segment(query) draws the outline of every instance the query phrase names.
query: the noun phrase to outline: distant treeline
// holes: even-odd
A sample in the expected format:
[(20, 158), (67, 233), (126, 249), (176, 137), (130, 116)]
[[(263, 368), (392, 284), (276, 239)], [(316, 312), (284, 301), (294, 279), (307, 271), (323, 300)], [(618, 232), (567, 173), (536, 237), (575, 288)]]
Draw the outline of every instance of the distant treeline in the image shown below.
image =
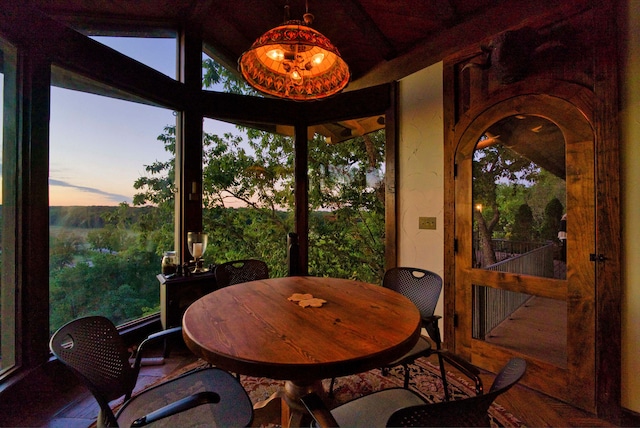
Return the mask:
[[(115, 206), (54, 206), (49, 208), (49, 222), (50, 226), (57, 226), (75, 228), (101, 228), (105, 226), (104, 214), (113, 214), (121, 207)], [(136, 220), (142, 215), (154, 209), (154, 207), (147, 206), (143, 207), (133, 207), (129, 208), (132, 219)], [(1, 222), (3, 212), (1, 204), (0, 207), (0, 220)]]
[[(49, 210), (49, 226), (55, 226), (73, 228), (98, 229), (105, 227), (105, 218), (108, 218), (110, 214), (114, 214), (120, 207), (116, 206), (52, 206)], [(136, 223), (140, 217), (157, 208), (150, 206), (143, 207), (128, 207), (127, 212), (129, 224)], [(327, 221), (335, 220), (335, 216), (332, 213), (324, 211), (310, 212), (310, 216)], [(279, 217), (284, 217), (288, 214), (284, 212), (278, 212)], [(2, 205), (0, 205), (0, 222), (2, 218)], [(229, 208), (233, 210), (244, 210), (244, 208)]]
[[(121, 208), (118, 206), (52, 206), (49, 210), (49, 222), (50, 226), (57, 226), (73, 228), (85, 228), (90, 229), (105, 227), (105, 218), (109, 217), (104, 214), (113, 214)], [(156, 208), (154, 207), (147, 206), (143, 207), (130, 207), (127, 211), (127, 215), (130, 219), (132, 223), (136, 223), (141, 216)]]

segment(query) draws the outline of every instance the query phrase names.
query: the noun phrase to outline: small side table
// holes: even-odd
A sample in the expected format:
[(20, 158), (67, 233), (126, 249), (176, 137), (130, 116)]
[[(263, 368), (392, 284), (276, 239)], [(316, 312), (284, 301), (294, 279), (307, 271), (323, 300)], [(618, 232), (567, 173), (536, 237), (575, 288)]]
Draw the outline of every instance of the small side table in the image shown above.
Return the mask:
[(175, 276), (167, 278), (162, 274), (158, 274), (157, 277), (160, 283), (160, 297), (161, 319), (163, 329), (181, 326), (183, 315), (185, 311), (193, 302), (207, 294), (217, 289), (215, 278), (213, 272), (206, 272), (204, 273), (194, 274), (187, 276)]

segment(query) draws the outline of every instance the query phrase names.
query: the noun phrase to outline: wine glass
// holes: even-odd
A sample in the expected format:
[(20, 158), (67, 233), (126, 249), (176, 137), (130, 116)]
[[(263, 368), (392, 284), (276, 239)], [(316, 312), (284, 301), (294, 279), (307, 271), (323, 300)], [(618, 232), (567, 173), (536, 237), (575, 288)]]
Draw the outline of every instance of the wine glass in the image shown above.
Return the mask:
[(202, 259), (203, 255), (206, 250), (208, 239), (208, 234), (201, 232), (188, 232), (187, 239), (188, 248), (191, 255), (195, 263), (195, 267), (192, 273), (199, 273), (206, 272), (208, 269), (203, 268)]

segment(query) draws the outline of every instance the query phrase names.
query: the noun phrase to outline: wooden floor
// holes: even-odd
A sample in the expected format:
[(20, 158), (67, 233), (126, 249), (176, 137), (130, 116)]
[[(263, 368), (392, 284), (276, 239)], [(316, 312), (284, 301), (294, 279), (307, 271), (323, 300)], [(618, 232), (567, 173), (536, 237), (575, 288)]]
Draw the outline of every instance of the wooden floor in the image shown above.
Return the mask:
[(523, 305), (510, 315), (510, 317), (494, 328), (485, 340), (489, 343), (497, 345), (563, 368), (567, 368), (567, 306), (565, 301), (533, 296)]
[[(561, 427), (569, 426), (576, 427), (615, 426), (589, 414), (522, 386), (517, 385), (496, 401), (523, 422), (524, 426), (535, 427)], [(89, 427), (95, 420), (98, 410), (97, 405), (88, 391), (80, 386), (62, 396), (50, 397), (54, 402), (48, 407), (53, 407), (49, 414), (37, 416), (37, 412), (33, 412), (31, 417), (22, 420), (22, 426), (37, 426), (75, 428), (82, 428)], [(176, 349), (166, 361), (164, 365), (160, 365), (143, 367), (138, 389), (155, 382), (178, 369), (194, 361), (194, 357), (186, 350)], [(278, 415), (272, 411), (257, 415), (254, 425), (259, 426), (278, 422)], [(485, 374), (483, 380), (485, 385), (490, 386), (494, 377), (490, 374)], [(432, 361), (437, 365), (437, 358)]]

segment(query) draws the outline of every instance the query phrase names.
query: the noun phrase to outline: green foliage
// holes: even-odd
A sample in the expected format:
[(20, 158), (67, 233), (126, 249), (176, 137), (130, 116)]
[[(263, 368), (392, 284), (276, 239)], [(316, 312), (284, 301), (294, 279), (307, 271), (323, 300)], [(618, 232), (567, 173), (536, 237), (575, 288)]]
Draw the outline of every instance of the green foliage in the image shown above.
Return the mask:
[[(475, 152), (473, 166), (473, 196), (474, 204), (483, 204), (482, 214), (473, 218), (483, 222), (486, 228), (479, 227), (481, 241), (500, 238), (516, 241), (544, 241), (554, 239), (562, 212), (562, 204), (560, 200), (566, 197), (566, 185), (564, 180), (542, 169), (517, 153), (497, 143)], [(546, 211), (551, 204), (553, 213)], [(491, 248), (485, 243), (484, 248)], [(561, 215), (556, 214), (559, 208)]]
[[(159, 311), (159, 286), (156, 276), (160, 269), (160, 257), (163, 252), (174, 249), (175, 152), (176, 148), (175, 126), (166, 126), (158, 139), (172, 156), (171, 160), (145, 165), (145, 175), (136, 180), (133, 206), (124, 203), (116, 207), (100, 207), (96, 210), (52, 210), (52, 224), (92, 228), (83, 236), (62, 232), (52, 238), (50, 289), (52, 331), (73, 318), (94, 314), (106, 315), (118, 324)], [(258, 258), (266, 261), (273, 277), (286, 276), (286, 237), (294, 228), (294, 149), (292, 138), (255, 129), (239, 128), (237, 134), (204, 134), (203, 143), (203, 228), (209, 235), (209, 243), (204, 258), (205, 264), (216, 264), (235, 259)], [(384, 267), (384, 188), (382, 182), (366, 183), (371, 174), (383, 175), (385, 131), (330, 146), (318, 134), (309, 143), (310, 274), (350, 278), (380, 283)], [(211, 60), (204, 60), (204, 86), (220, 85), (228, 92), (256, 95), (245, 83)]]
[(532, 228), (533, 222), (533, 214), (531, 208), (526, 204), (521, 204), (518, 208), (515, 218), (511, 240), (525, 242), (534, 240), (534, 236)]
[(541, 231), (541, 238), (557, 242), (558, 238), (557, 236), (560, 229), (560, 223), (564, 210), (563, 206), (558, 198), (553, 198), (546, 206), (544, 220)]
[(309, 158), (310, 205), (316, 209), (332, 210), (319, 216), (312, 216), (310, 222), (310, 263), (309, 270), (311, 275), (344, 277), (379, 283), (384, 271), (384, 186), (382, 181), (367, 184), (367, 175), (374, 171), (380, 175), (383, 163), (385, 135), (383, 130), (364, 137), (356, 138), (334, 145), (327, 145), (322, 138), (317, 137), (309, 144)]
[(109, 224), (103, 228), (90, 231), (87, 236), (88, 242), (95, 250), (104, 250), (113, 252), (117, 252), (123, 250), (133, 243), (126, 229), (119, 228)]
[(158, 271), (159, 261), (155, 254), (134, 249), (130, 249), (118, 254), (102, 253), (90, 250), (85, 261), (50, 272), (50, 298), (51, 302), (50, 331), (54, 331), (67, 321), (82, 316), (97, 314), (106, 315), (118, 325), (144, 315), (143, 309), (153, 307), (157, 313), (159, 309), (159, 301), (158, 282), (155, 277)]
[(203, 61), (203, 87), (208, 88), (221, 85), (224, 92), (257, 96), (261, 96), (259, 92), (255, 90), (244, 81), (224, 67), (213, 60), (208, 58)]
[[(204, 259), (206, 264), (215, 264), (234, 259), (259, 258), (266, 261), (273, 276), (286, 275), (286, 236), (294, 227), (294, 165), (294, 146), (291, 138), (250, 128), (238, 128), (238, 134), (205, 134), (203, 141), (203, 228), (209, 235), (209, 243)], [(310, 223), (310, 271), (315, 274), (357, 278), (378, 283), (384, 268), (384, 188), (381, 183), (368, 187), (366, 178), (372, 171), (382, 175), (385, 137), (383, 131), (370, 136), (357, 138), (335, 145), (328, 145), (319, 134), (308, 142), (309, 158), (309, 207), (312, 213), (318, 210), (331, 212), (332, 220), (328, 221), (321, 216), (312, 216)], [(153, 204), (168, 214), (175, 192), (173, 184), (174, 173), (173, 160), (147, 167), (148, 177), (137, 180), (136, 189), (142, 190), (134, 199), (134, 205)], [(212, 60), (203, 61), (204, 87), (221, 86), (227, 92), (249, 95), (258, 95), (242, 81)], [(159, 139), (170, 153), (175, 153), (175, 127), (167, 126)], [(154, 229), (149, 223), (140, 233), (161, 230), (162, 224), (157, 222)], [(166, 229), (163, 242), (173, 239)]]
[(61, 231), (63, 232), (51, 236), (49, 246), (50, 250), (49, 263), (50, 270), (53, 271), (62, 269), (73, 264), (75, 258), (84, 253), (84, 241), (77, 235), (68, 231)]

